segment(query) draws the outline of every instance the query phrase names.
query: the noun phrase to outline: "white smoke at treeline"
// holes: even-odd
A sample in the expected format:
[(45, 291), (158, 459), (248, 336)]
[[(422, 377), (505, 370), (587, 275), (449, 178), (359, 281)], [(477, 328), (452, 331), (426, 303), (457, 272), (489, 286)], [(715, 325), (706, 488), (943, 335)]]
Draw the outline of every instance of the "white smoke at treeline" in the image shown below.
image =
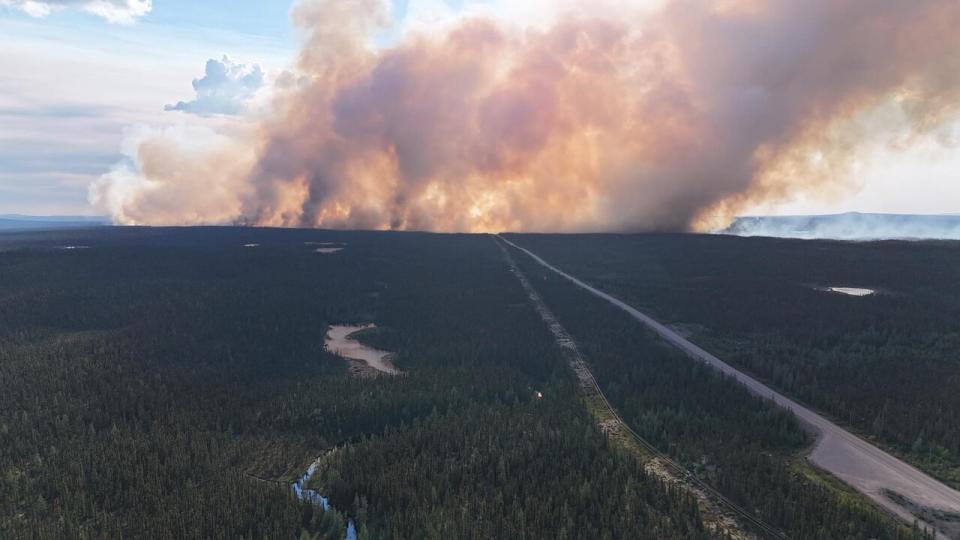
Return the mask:
[(929, 239), (960, 240), (960, 215), (911, 215), (889, 214), (849, 213), (845, 214), (808, 216), (750, 217), (738, 218), (720, 233), (741, 236), (760, 236), (805, 239), (832, 239), (858, 241), (889, 239), (899, 239), (906, 240)]
[(538, 230), (543, 231), (631, 231), (704, 229), (723, 225), (748, 205), (810, 191), (842, 189), (851, 179), (850, 164), (865, 143), (906, 145), (914, 138), (935, 135), (958, 116), (960, 90), (960, 2), (924, 0), (665, 0), (655, 7), (636, 0), (547, 8), (546, 25), (522, 27), (494, 16), (465, 16), (436, 30), (407, 33), (393, 46), (375, 46), (373, 37), (390, 23), (386, 0), (310, 0), (295, 7), (292, 18), (306, 38), (297, 65), (278, 81), (271, 114), (226, 133), (191, 133), (176, 129), (142, 132), (131, 140), (131, 164), (119, 167), (91, 187), (91, 199), (125, 224), (244, 223), (271, 226), (420, 229), (444, 231)]

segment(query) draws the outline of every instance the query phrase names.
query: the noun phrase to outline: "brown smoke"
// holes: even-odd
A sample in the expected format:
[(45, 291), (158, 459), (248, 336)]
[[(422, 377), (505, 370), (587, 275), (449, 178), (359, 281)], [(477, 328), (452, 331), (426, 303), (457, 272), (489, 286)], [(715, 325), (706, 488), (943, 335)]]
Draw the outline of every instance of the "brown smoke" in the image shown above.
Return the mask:
[(960, 100), (960, 2), (940, 0), (673, 0), (650, 13), (622, 5), (557, 12), (550, 27), (518, 29), (492, 18), (466, 18), (439, 31), (406, 35), (398, 44), (383, 49), (370, 45), (371, 37), (388, 20), (383, 0), (314, 0), (295, 8), (293, 21), (305, 31), (306, 41), (294, 74), (280, 79), (272, 115), (247, 133), (222, 140), (203, 158), (178, 159), (169, 153), (190, 142), (165, 143), (146, 136), (137, 153), (139, 182), (104, 176), (90, 193), (124, 223), (181, 224), (204, 222), (242, 222), (278, 226), (422, 229), (449, 231), (687, 230), (721, 224), (749, 204), (854, 183), (848, 166), (866, 141), (908, 145), (910, 138), (930, 134), (957, 117)]

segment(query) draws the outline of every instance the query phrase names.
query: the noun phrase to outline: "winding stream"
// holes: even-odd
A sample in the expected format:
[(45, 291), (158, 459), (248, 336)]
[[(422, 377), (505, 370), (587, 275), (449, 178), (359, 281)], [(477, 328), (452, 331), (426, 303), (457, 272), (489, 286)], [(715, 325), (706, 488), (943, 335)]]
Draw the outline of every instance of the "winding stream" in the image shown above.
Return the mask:
[[(358, 331), (376, 328), (374, 324), (366, 325), (335, 325), (330, 327), (325, 339), (325, 345), (327, 350), (346, 359), (364, 363), (371, 368), (383, 373), (395, 375), (400, 373), (390, 362), (388, 357), (391, 353), (378, 350), (363, 344), (350, 337)], [(331, 509), (329, 498), (325, 497), (315, 490), (304, 488), (315, 474), (320, 465), (322, 458), (317, 458), (304, 473), (292, 486), (292, 490), (298, 499), (319, 507), (326, 511)], [(357, 532), (355, 522), (349, 518), (346, 533), (345, 540), (357, 540)]]
[[(304, 487), (316, 472), (322, 458), (317, 458), (298, 481), (293, 484), (292, 488), (294, 493), (298, 499), (319, 507), (326, 511), (331, 509), (329, 499), (323, 496), (314, 490), (308, 489), (304, 489)], [(345, 540), (357, 540), (357, 533), (355, 523), (351, 518), (348, 521)]]

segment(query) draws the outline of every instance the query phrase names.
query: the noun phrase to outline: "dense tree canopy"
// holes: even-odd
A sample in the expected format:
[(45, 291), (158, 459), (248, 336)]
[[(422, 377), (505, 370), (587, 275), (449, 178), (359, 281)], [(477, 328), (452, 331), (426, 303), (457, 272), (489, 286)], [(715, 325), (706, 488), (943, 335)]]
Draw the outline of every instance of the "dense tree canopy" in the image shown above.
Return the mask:
[[(355, 520), (361, 538), (714, 538), (693, 496), (646, 473), (642, 460), (615, 447), (594, 423), (556, 346), (491, 237), (385, 233), (224, 229), (124, 229), (0, 234), (0, 538), (342, 538), (347, 520)], [(659, 345), (634, 324), (539, 274), (534, 281), (582, 345), (606, 390), (632, 425), (725, 493), (796, 538), (894, 538), (914, 535), (865, 505), (795, 468), (790, 459), (807, 441), (792, 418), (746, 395), (742, 390)], [(328, 324), (376, 322), (380, 328), (360, 338), (395, 353), (401, 377), (352, 377), (343, 361), (323, 349)], [(294, 498), (290, 486), (318, 456), (320, 467), (309, 485), (329, 497), (334, 509), (326, 512)], [(345, 249), (333, 255), (316, 253), (317, 244), (332, 242)]]
[[(692, 339), (723, 358), (863, 433), (957, 487), (960, 483), (960, 330), (960, 242), (837, 242), (685, 235), (520, 235), (514, 239), (556, 265), (692, 334)], [(822, 290), (829, 287), (859, 287), (878, 291), (874, 296), (854, 297)]]
[[(614, 452), (587, 416), (548, 333), (502, 262), (500, 251), (489, 237), (469, 237), (300, 231), (119, 229), (0, 237), (0, 411), (0, 538), (242, 538), (343, 537), (346, 518), (356, 519), (362, 538), (621, 538), (709, 538), (693, 500), (647, 476), (640, 462)], [(404, 377), (351, 378), (342, 361), (323, 350), (327, 324), (376, 321), (383, 330), (363, 337), (396, 352)], [(337, 510), (325, 513), (292, 497), (290, 485), (317, 456), (326, 456), (318, 486)], [(344, 252), (323, 256), (308, 242), (343, 242)], [(547, 400), (534, 400), (533, 389), (545, 391)], [(84, 245), (90, 249), (60, 250), (57, 246)]]
[(833, 487), (798, 458), (811, 441), (793, 415), (750, 393), (738, 383), (660, 341), (640, 323), (617, 308), (579, 288), (525, 256), (518, 257), (522, 268), (532, 277), (545, 300), (579, 344), (583, 354), (592, 365), (601, 388), (635, 430), (661, 450), (667, 452), (709, 484), (747, 510), (781, 530), (790, 538), (897, 538), (912, 535), (876, 513), (868, 503)]

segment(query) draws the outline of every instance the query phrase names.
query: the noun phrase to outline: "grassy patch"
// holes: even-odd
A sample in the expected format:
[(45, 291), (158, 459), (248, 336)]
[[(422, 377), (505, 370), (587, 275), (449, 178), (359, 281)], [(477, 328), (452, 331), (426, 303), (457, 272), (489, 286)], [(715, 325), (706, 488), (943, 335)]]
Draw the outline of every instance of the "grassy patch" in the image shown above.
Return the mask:
[[(606, 402), (597, 394), (582, 398), (590, 415), (594, 420), (606, 433), (615, 448), (645, 463), (656, 457), (648, 450), (638, 443), (636, 439), (628, 432), (624, 428), (617, 417), (608, 409)], [(604, 426), (611, 426), (608, 431)]]

